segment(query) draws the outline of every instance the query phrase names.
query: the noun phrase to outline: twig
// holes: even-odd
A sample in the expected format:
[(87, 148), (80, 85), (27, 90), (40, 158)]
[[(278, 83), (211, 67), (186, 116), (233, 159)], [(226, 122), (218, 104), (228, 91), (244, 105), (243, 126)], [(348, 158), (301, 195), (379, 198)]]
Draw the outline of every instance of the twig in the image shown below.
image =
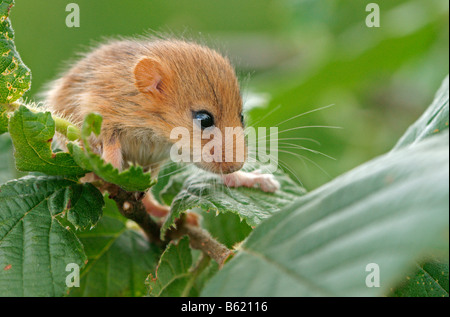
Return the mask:
[(233, 251), (232, 251), (222, 244), (220, 243), (211, 236), (208, 231), (198, 226), (192, 225), (184, 221), (180, 221), (182, 223), (177, 225), (177, 229), (174, 231), (169, 233), (170, 237), (174, 237), (181, 236), (185, 234), (189, 236), (192, 248), (200, 250), (210, 257), (218, 263), (220, 268), (223, 266), (227, 259), (228, 259), (233, 255)]
[(110, 198), (114, 200), (121, 214), (128, 219), (132, 220), (139, 225), (146, 235), (150, 242), (154, 243), (160, 246), (163, 246), (163, 242), (160, 238), (160, 227), (150, 216), (147, 212), (142, 202), (142, 198), (144, 197), (144, 193), (128, 192), (116, 185), (111, 184), (107, 184), (101, 189), (105, 189), (110, 193)]
[(184, 235), (189, 236), (192, 248), (200, 250), (213, 259), (222, 267), (226, 260), (232, 256), (233, 252), (213, 238), (207, 231), (200, 227), (189, 222), (185, 216), (180, 218), (177, 222), (176, 229), (171, 229), (166, 235), (166, 240), (161, 241), (160, 236), (160, 227), (150, 216), (147, 212), (142, 202), (142, 198), (144, 197), (144, 193), (134, 192), (128, 192), (116, 185), (107, 183), (101, 187), (102, 191), (106, 190), (110, 193), (110, 198), (115, 201), (121, 214), (127, 218), (136, 222), (141, 228), (151, 242), (163, 247), (171, 240), (179, 238)]

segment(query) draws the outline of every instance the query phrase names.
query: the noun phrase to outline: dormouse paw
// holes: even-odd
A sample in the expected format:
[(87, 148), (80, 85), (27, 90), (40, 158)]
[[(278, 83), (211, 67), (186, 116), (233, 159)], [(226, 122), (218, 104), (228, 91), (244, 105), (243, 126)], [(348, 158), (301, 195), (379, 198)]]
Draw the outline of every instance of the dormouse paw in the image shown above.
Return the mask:
[(272, 174), (263, 174), (257, 171), (255, 171), (251, 173), (255, 175), (256, 175), (256, 184), (258, 184), (261, 189), (265, 192), (274, 192), (280, 189), (280, 184)]
[(224, 184), (229, 187), (253, 187), (257, 186), (265, 192), (274, 192), (280, 188), (280, 184), (279, 183), (272, 174), (262, 174), (260, 171), (246, 172), (239, 171), (237, 172), (225, 175), (223, 177)]

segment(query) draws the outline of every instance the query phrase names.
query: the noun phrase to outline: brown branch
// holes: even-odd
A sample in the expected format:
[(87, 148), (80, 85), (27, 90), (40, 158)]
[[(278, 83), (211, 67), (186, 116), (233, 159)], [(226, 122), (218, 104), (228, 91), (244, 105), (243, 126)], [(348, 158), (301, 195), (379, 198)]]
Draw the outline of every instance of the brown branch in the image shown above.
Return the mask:
[(163, 242), (160, 238), (160, 227), (150, 216), (147, 212), (142, 202), (142, 198), (144, 197), (144, 193), (136, 192), (128, 192), (116, 185), (110, 184), (106, 184), (101, 188), (109, 192), (109, 197), (114, 200), (121, 214), (128, 219), (132, 220), (138, 224), (144, 232), (150, 242), (154, 243), (160, 246), (163, 246)]
[(182, 235), (185, 234), (189, 236), (190, 240), (191, 247), (202, 251), (218, 263), (220, 268), (223, 266), (227, 259), (229, 259), (233, 254), (233, 252), (225, 246), (217, 241), (210, 235), (208, 231), (198, 226), (195, 226), (187, 223), (183, 223), (182, 225), (177, 228), (177, 233)]
[(145, 193), (135, 192), (128, 192), (116, 185), (107, 183), (101, 187), (102, 191), (108, 191), (111, 199), (115, 201), (121, 214), (128, 219), (132, 220), (139, 225), (146, 235), (149, 241), (163, 247), (171, 240), (179, 238), (184, 235), (190, 236), (190, 243), (192, 248), (200, 250), (213, 259), (222, 267), (226, 260), (232, 256), (233, 252), (213, 238), (210, 234), (196, 223), (196, 217), (188, 217), (184, 216), (179, 219), (176, 224), (176, 229), (172, 229), (167, 232), (165, 241), (160, 240), (160, 225), (153, 220), (147, 212), (142, 201)]

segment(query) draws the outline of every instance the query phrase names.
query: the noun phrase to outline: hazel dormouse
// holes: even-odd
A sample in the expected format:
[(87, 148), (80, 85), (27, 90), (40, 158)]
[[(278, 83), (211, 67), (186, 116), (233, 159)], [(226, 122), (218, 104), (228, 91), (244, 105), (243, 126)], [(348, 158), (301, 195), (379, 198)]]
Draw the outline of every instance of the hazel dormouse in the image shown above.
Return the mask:
[[(174, 129), (182, 128), (190, 133), (189, 156), (198, 167), (220, 175), (225, 185), (232, 187), (258, 187), (267, 192), (275, 192), (280, 185), (271, 174), (263, 174), (257, 171), (251, 172), (240, 171), (245, 161), (247, 150), (243, 133), (237, 133), (231, 138), (226, 138), (227, 128), (244, 128), (243, 105), (238, 80), (230, 61), (215, 50), (193, 42), (176, 39), (148, 39), (116, 40), (103, 44), (86, 54), (58, 79), (52, 82), (45, 93), (45, 103), (51, 112), (69, 120), (80, 127), (86, 115), (93, 112), (103, 115), (103, 123), (100, 135), (90, 139), (91, 147), (105, 160), (121, 171), (131, 164), (139, 165), (157, 175), (161, 166), (170, 160), (174, 145), (180, 146), (180, 139), (174, 138)], [(194, 134), (199, 131), (208, 131), (212, 129), (221, 132), (221, 148), (211, 147), (205, 152), (204, 148), (211, 138), (202, 138), (200, 144), (201, 159), (195, 159)], [(166, 215), (170, 208), (158, 204), (149, 191), (143, 201), (149, 213), (160, 217)], [(244, 149), (244, 159), (229, 160), (231, 150), (236, 153)], [(65, 141), (59, 137), (59, 147), (64, 148)]]

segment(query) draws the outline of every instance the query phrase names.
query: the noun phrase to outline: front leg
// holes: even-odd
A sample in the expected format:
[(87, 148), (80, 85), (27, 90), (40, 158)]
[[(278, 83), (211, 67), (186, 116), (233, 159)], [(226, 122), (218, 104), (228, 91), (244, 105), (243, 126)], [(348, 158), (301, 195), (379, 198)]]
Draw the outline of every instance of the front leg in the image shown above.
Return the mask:
[(280, 184), (279, 183), (272, 174), (263, 174), (259, 171), (248, 172), (239, 171), (229, 174), (223, 175), (223, 181), (226, 186), (231, 187), (242, 187), (242, 186), (251, 188), (257, 186), (258, 186), (265, 192), (274, 192), (280, 188)]
[[(116, 169), (122, 170), (123, 161), (122, 150), (119, 142), (113, 139), (113, 142), (106, 143), (103, 147), (103, 154), (102, 156), (105, 161), (112, 164)], [(148, 191), (142, 201), (146, 209), (149, 214), (155, 217), (164, 217), (169, 213), (170, 208), (162, 205), (157, 202), (150, 191)]]
[(108, 142), (104, 142), (103, 147), (102, 157), (104, 161), (111, 164), (117, 169), (121, 172), (123, 165), (123, 161), (122, 148), (120, 143), (117, 139), (113, 139)]
[[(102, 159), (107, 163), (110, 163), (112, 166), (120, 171), (122, 170), (123, 161), (122, 150), (120, 143), (115, 139), (110, 138), (110, 142), (104, 142), (102, 148), (103, 150), (101, 154)], [(92, 173), (88, 173), (83, 177), (80, 180), (82, 183), (93, 182), (100, 179), (94, 172), (90, 172)]]

